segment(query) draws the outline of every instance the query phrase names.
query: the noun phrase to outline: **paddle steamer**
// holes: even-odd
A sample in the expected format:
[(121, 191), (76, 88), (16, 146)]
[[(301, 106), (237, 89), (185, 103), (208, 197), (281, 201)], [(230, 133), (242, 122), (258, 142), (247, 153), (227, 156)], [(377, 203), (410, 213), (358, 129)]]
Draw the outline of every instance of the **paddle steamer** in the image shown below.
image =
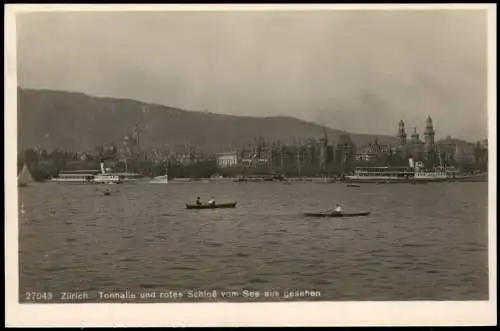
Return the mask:
[(113, 173), (104, 168), (104, 163), (101, 162), (101, 170), (84, 170), (66, 171), (62, 171), (55, 177), (50, 180), (52, 182), (68, 184), (120, 184), (136, 180), (141, 177), (139, 174), (133, 173)]
[(408, 167), (357, 167), (355, 170), (353, 175), (346, 176), (346, 178), (349, 182), (366, 183), (419, 183), (451, 181), (458, 176), (456, 169), (452, 167), (436, 166), (431, 169), (425, 169), (422, 162), (413, 163), (413, 159), (410, 158)]

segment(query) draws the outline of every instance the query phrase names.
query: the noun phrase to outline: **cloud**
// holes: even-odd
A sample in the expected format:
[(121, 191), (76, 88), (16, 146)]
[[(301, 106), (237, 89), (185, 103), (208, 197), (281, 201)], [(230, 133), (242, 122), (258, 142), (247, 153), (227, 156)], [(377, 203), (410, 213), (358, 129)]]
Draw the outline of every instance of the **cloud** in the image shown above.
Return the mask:
[(349, 131), (363, 133), (395, 134), (399, 120), (403, 119), (411, 126), (423, 127), (427, 115), (433, 116), (438, 136), (451, 135), (468, 139), (479, 139), (486, 136), (486, 12), (477, 10), (406, 11), (318, 11), (284, 12), (198, 12), (32, 13), (20, 15), (18, 19), (19, 76), (22, 86), (77, 91), (100, 96), (124, 97), (189, 109), (251, 116), (288, 115)]

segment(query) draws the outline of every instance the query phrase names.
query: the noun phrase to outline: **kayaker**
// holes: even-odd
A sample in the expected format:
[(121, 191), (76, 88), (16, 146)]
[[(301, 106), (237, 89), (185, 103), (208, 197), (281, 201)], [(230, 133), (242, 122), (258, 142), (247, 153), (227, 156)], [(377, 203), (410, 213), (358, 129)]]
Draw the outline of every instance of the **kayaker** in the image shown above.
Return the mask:
[(208, 202), (208, 203), (210, 206), (214, 206), (215, 205), (215, 201), (212, 197)]
[(196, 205), (201, 206), (202, 202), (201, 204), (200, 197), (197, 197), (196, 201)]

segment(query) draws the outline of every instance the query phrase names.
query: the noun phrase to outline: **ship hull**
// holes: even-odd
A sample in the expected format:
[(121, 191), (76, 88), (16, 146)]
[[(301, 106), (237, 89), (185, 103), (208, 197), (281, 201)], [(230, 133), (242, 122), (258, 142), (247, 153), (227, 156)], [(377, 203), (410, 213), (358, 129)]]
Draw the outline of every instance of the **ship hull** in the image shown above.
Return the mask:
[(383, 178), (376, 178), (348, 177), (346, 181), (349, 183), (361, 183), (366, 184), (375, 183), (373, 184), (382, 183), (395, 183), (393, 184), (400, 183), (407, 183), (410, 181), (407, 179), (403, 179)]
[(446, 182), (453, 180), (450, 178), (436, 178), (430, 177), (418, 178), (412, 177), (414, 178), (394, 178), (386, 177), (388, 178), (381, 177), (373, 178), (353, 177), (348, 177), (347, 180), (348, 183), (379, 184), (396, 184), (421, 183), (442, 182)]
[(112, 184), (122, 184), (126, 182), (122, 180), (116, 181), (104, 181), (84, 180), (67, 180), (55, 179), (51, 179), (49, 182), (61, 184), (74, 185), (87, 185)]

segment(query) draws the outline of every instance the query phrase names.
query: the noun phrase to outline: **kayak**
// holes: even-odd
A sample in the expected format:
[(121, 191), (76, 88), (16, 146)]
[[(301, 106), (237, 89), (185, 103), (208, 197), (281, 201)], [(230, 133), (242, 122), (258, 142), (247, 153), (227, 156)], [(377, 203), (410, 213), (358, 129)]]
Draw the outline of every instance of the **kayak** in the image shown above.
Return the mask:
[(366, 216), (370, 214), (370, 212), (347, 213), (331, 212), (321, 212), (319, 213), (304, 213), (305, 216), (314, 217), (351, 217), (362, 216)]
[(235, 208), (236, 204), (236, 202), (231, 202), (229, 203), (224, 203), (212, 205), (204, 204), (200, 205), (194, 204), (186, 204), (186, 209), (207, 209), (226, 208)]

